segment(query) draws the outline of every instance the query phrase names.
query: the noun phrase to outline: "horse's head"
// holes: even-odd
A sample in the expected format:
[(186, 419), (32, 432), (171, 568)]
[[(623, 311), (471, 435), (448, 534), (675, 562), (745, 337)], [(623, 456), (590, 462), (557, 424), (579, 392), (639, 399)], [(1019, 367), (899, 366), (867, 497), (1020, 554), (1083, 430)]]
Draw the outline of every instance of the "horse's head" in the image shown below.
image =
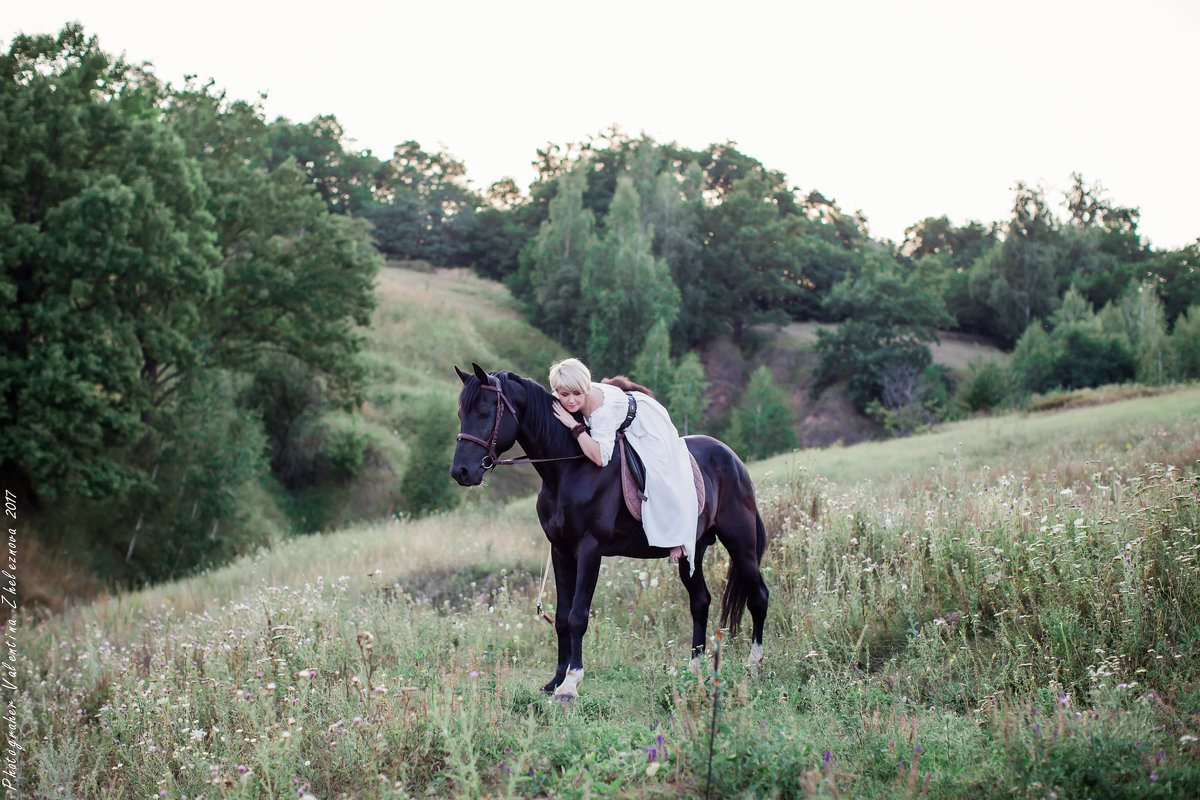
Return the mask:
[(512, 447), (516, 439), (519, 423), (515, 407), (505, 393), (498, 376), (488, 374), (477, 364), (473, 364), (474, 374), (463, 373), (456, 365), (455, 369), (463, 384), (458, 405), (460, 428), (450, 474), (461, 486), (473, 486), (481, 483), (486, 472), (494, 466), (499, 455)]

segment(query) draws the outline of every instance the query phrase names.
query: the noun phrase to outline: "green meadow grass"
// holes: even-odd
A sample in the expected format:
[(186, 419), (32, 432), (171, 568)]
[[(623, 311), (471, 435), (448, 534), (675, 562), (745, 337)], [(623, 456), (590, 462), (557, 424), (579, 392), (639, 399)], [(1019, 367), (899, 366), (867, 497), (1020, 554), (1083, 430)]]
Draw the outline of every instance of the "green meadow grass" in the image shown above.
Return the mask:
[(899, 438), (847, 447), (839, 446), (784, 454), (749, 465), (757, 485), (776, 485), (788, 480), (799, 469), (809, 470), (836, 484), (908, 482), (925, 480), (950, 466), (969, 472), (1002, 468), (1050, 474), (1084, 465), (1092, 458), (1121, 458), (1113, 453), (1141, 447), (1184, 448), (1190, 444), (1186, 432), (1200, 415), (1200, 389), (1193, 387), (1153, 396), (1037, 414), (1020, 413), (983, 417), (939, 425), (936, 430), (918, 437)]
[[(611, 559), (603, 565), (587, 637), (582, 695), (566, 706), (537, 691), (553, 672), (554, 631), (534, 614), (546, 551), (529, 498), (496, 507), (481, 503), (420, 521), (357, 526), (335, 534), (299, 538), (187, 581), (108, 599), (50, 619), (18, 618), (21, 769), (24, 796), (98, 798), (700, 797), (979, 798), (1193, 797), (1200, 795), (1200, 390), (1192, 388), (1157, 397), (1045, 414), (973, 420), (907, 439), (801, 454), (753, 466), (771, 539), (763, 563), (771, 594), (762, 668), (748, 671), (746, 634), (721, 636), (720, 707), (713, 730), (713, 641), (703, 675), (688, 671), (688, 600), (667, 563)], [(728, 567), (719, 549), (705, 563), (715, 597)]]

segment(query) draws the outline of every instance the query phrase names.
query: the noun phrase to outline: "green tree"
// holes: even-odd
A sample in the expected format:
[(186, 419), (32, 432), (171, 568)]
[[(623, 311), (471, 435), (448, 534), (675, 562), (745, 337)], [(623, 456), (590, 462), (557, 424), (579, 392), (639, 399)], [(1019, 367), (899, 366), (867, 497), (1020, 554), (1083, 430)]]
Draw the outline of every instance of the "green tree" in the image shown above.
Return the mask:
[(339, 121), (332, 115), (321, 115), (306, 123), (294, 123), (285, 118), (279, 118), (267, 125), (264, 160), (268, 170), (276, 169), (290, 158), (306, 172), (317, 192), (331, 210), (342, 213), (357, 214), (370, 205), (380, 190), (389, 183), (391, 168), (367, 151), (357, 152), (345, 149), (346, 135)]
[(634, 362), (631, 377), (637, 382), (647, 387), (658, 397), (665, 397), (673, 379), (674, 371), (670, 354), (669, 323), (664, 319), (659, 319), (651, 328), (644, 345)]
[(1063, 230), (1066, 259), (1064, 270), (1070, 282), (1097, 308), (1117, 299), (1140, 269), (1139, 265), (1150, 257), (1150, 250), (1143, 245), (1137, 227), (1140, 215), (1138, 209), (1115, 206), (1107, 198), (1100, 183), (1087, 184), (1080, 173), (1072, 173), (1070, 187), (1064, 195), (1065, 206), (1068, 213), (1067, 224)]
[(786, 393), (776, 385), (770, 370), (764, 365), (757, 368), (752, 374), (742, 397), (732, 412), (730, 428), (726, 435), (726, 442), (746, 460), (757, 460), (794, 448), (797, 440), (793, 417)]
[(1137, 363), (1126, 336), (1105, 333), (1096, 319), (1069, 323), (1055, 329), (1053, 333), (1058, 349), (1058, 357), (1054, 364), (1053, 374), (1056, 385), (1066, 389), (1086, 388), (1130, 381), (1136, 376)]
[(671, 279), (667, 265), (653, 254), (651, 248), (652, 233), (642, 228), (640, 220), (640, 199), (630, 176), (622, 176), (618, 181), (612, 205), (605, 219), (604, 234), (594, 259), (585, 270), (581, 288), (583, 305), (578, 316), (587, 322), (589, 336), (587, 350), (589, 361), (602, 372), (618, 372), (634, 361), (654, 324), (660, 320), (670, 324), (678, 312), (680, 294)]
[(1018, 184), (1012, 219), (1007, 225), (1003, 242), (999, 247), (989, 251), (972, 266), (970, 288), (973, 298), (993, 309), (990, 332), (1006, 343), (1013, 343), (1035, 319), (1043, 319), (1056, 307), (1059, 296), (1059, 278), (1063, 263), (1061, 241), (1056, 222), (1040, 191)]
[(215, 221), (216, 243), (220, 256), (220, 291), (212, 294), (203, 308), (204, 327), (193, 341), (203, 365), (247, 371), (258, 367), (264, 354), (286, 353), (312, 368), (330, 390), (348, 397), (362, 376), (355, 355), (362, 343), (356, 326), (367, 326), (376, 302), (372, 283), (382, 263), (362, 220), (331, 213), (302, 170), (290, 158), (271, 171), (263, 159), (268, 133), (259, 109), (243, 102), (229, 102), (209, 88), (191, 86), (170, 96), (165, 118), (179, 134), (211, 191), (205, 208)]
[(698, 355), (693, 351), (689, 351), (680, 360), (673, 374), (667, 397), (672, 418), (684, 437), (694, 433), (702, 415), (711, 402), (708, 392), (708, 385), (703, 366)]
[(435, 511), (452, 509), (461, 500), (463, 493), (449, 475), (449, 466), (452, 459), (456, 432), (458, 428), (453, 400), (431, 395), (418, 400), (413, 412), (415, 436), (411, 444), (409, 459), (402, 478), (402, 497), (405, 510), (414, 515), (420, 516)]
[(583, 207), (582, 199), (586, 176), (581, 172), (570, 172), (560, 176), (557, 181), (558, 192), (549, 205), (549, 216), (521, 252), (521, 264), (516, 291), (529, 301), (531, 315), (534, 323), (570, 350), (581, 352), (588, 344), (589, 328), (583, 314), (583, 281), (595, 257), (598, 244), (593, 213)]
[(529, 240), (527, 232), (509, 213), (491, 208), (485, 208), (478, 212), (466, 236), (464, 256), (465, 261), (481, 276), (492, 280), (503, 281), (516, 271), (519, 265), (520, 252)]
[(1123, 325), (1121, 331), (1130, 343), (1137, 363), (1136, 378), (1139, 382), (1154, 385), (1171, 381), (1171, 351), (1163, 305), (1152, 284), (1130, 285), (1114, 308)]
[(1042, 392), (1055, 387), (1055, 379), (1054, 369), (1059, 357), (1059, 348), (1046, 332), (1041, 322), (1035, 322), (1028, 327), (1018, 340), (1011, 354), (1009, 366), (1016, 388), (1023, 392), (1032, 393)]
[(928, 218), (906, 230), (904, 240), (899, 249), (899, 256), (911, 259), (923, 271), (937, 278), (939, 291), (949, 312), (955, 317), (954, 328), (965, 332), (988, 333), (992, 309), (970, 293), (970, 272), (972, 264), (998, 245), (995, 227), (972, 222), (956, 227), (944, 216), (939, 218)]
[(268, 542), (281, 515), (273, 509), (264, 485), (268, 472), (265, 456), (266, 438), (256, 414), (236, 405), (232, 375), (212, 369), (192, 376), (157, 414), (153, 479), (136, 487), (128, 496), (113, 496), (89, 509), (103, 522), (91, 531), (91, 541), (80, 543), (80, 550), (105, 548), (93, 562), (109, 578), (124, 583), (164, 580), (188, 574), (198, 568), (221, 565), (238, 555)]
[(202, 310), (221, 290), (218, 255), (207, 203), (210, 193), (175, 133), (155, 120), (153, 111), (159, 88), (152, 78), (108, 58), (78, 25), (68, 25), (59, 36), (18, 36), (0, 66), (0, 261), (5, 308), (0, 319), (0, 389), (6, 397), (0, 413), (0, 452), (4, 453), (4, 472), (28, 491), (54, 497), (72, 493), (96, 498), (125, 491), (149, 476), (153, 465), (126, 457), (139, 441), (146, 456), (153, 411), (183, 372), (198, 361), (196, 342), (206, 321)]
[[(1133, 380), (1138, 366), (1127, 333), (1118, 314), (1107, 312), (1097, 315), (1083, 296), (1073, 289), (1068, 291), (1060, 308), (1049, 320), (1054, 325), (1048, 335), (1040, 322), (1033, 322), (1018, 341), (1009, 364), (1017, 384), (1025, 391), (1042, 392), (1055, 388), (1071, 389), (1084, 388)], [(1118, 323), (1116, 330), (1106, 319), (1116, 319)]]
[(789, 222), (784, 220), (776, 198), (771, 194), (771, 184), (762, 175), (752, 175), (737, 182), (718, 206), (704, 208), (700, 226), (709, 233), (702, 257), (703, 273), (698, 284), (704, 292), (702, 309), (694, 309), (690, 313), (702, 315), (709, 335), (718, 326), (727, 326), (736, 341), (740, 341), (745, 330), (754, 323), (786, 321), (788, 309), (801, 295), (802, 279), (794, 251), (789, 246)]
[(1012, 392), (1012, 373), (996, 360), (987, 359), (979, 362), (973, 362), (968, 365), (967, 373), (952, 402), (955, 411), (961, 414), (966, 413), (987, 412), (1000, 407), (1010, 400)]
[(4, 167), (0, 172), (0, 292), (15, 301), (0, 317), (0, 390), (6, 394), (2, 439), (5, 469), (27, 493), (103, 504), (107, 533), (96, 536), (95, 547), (122, 552), (129, 578), (161, 577), (237, 550), (194, 540), (224, 530), (224, 543), (249, 542), (239, 534), (241, 488), (261, 477), (263, 437), (254, 416), (237, 409), (230, 386), (255, 369), (265, 353), (285, 353), (312, 368), (325, 388), (349, 398), (357, 379), (355, 326), (367, 323), (374, 300), (372, 281), (379, 262), (361, 222), (329, 212), (308, 175), (289, 158), (274, 169), (267, 167), (266, 126), (257, 107), (225, 101), (208, 87), (168, 92), (149, 74), (112, 61), (74, 24), (56, 37), (18, 37), (0, 67), (0, 142)]
[(682, 342), (699, 341), (707, 332), (708, 323), (704, 316), (705, 293), (701, 283), (703, 247), (699, 227), (704, 177), (697, 161), (688, 161), (682, 175), (670, 169), (663, 169), (655, 182), (649, 216), (650, 225), (654, 236), (653, 251), (668, 264), (673, 281), (680, 291), (680, 311), (672, 327), (675, 337)]
[(1172, 357), (1171, 362), (1173, 366), (1172, 373), (1175, 379), (1184, 381), (1200, 379), (1200, 304), (1194, 304), (1177, 317), (1170, 339)]
[(446, 152), (426, 152), (418, 142), (410, 140), (396, 146), (392, 157), (378, 173), (377, 185), (373, 193), (374, 202), (362, 209), (361, 214), (374, 225), (375, 237), (381, 251), (394, 258), (425, 261), (444, 266), (458, 266), (467, 263), (467, 235), (481, 201), (468, 187), (465, 165)]
[(1154, 285), (1159, 296), (1162, 300), (1168, 325), (1173, 327), (1180, 315), (1200, 298), (1200, 240), (1181, 249), (1156, 254), (1142, 265), (1143, 280)]
[(820, 390), (839, 380), (847, 380), (851, 398), (859, 410), (865, 410), (872, 401), (883, 399), (885, 389), (913, 376), (920, 376), (933, 359), (928, 346), (939, 341), (937, 328), (950, 320), (930, 277), (915, 271), (904, 274), (896, 260), (878, 253), (867, 261), (861, 272), (836, 285), (827, 302), (832, 312), (843, 321), (836, 329), (819, 331), (817, 349), (820, 359), (816, 389)]

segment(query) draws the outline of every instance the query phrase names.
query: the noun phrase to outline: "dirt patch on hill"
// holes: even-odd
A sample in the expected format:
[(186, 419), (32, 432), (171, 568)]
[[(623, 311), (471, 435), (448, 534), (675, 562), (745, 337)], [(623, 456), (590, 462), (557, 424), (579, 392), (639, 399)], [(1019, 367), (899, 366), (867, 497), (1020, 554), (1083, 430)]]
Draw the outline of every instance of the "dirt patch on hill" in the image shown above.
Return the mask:
[(746, 361), (738, 347), (726, 337), (703, 342), (696, 349), (704, 368), (711, 403), (703, 415), (703, 421), (710, 431), (724, 426), (732, 408), (748, 381)]
[[(496, 571), (480, 565), (473, 565), (462, 569), (434, 569), (412, 576), (398, 588), (414, 599), (428, 602), (431, 607), (442, 613), (461, 612), (477, 604), (492, 605), (501, 593), (513, 593), (530, 594), (535, 591), (541, 577), (523, 569)], [(396, 591), (390, 587), (384, 590), (385, 598)]]
[(761, 365), (767, 365), (777, 385), (783, 387), (789, 395), (799, 446), (803, 448), (824, 447), (839, 443), (847, 445), (881, 437), (882, 431), (875, 423), (857, 412), (842, 385), (830, 387), (814, 398), (810, 394), (819, 360), (812, 348), (815, 336), (800, 336), (794, 324), (779, 331), (764, 325), (754, 331), (762, 345), (748, 358), (728, 337), (711, 340), (696, 348), (706, 372), (712, 402), (703, 418), (710, 431), (720, 432), (724, 429), (734, 404), (740, 399), (751, 373)]

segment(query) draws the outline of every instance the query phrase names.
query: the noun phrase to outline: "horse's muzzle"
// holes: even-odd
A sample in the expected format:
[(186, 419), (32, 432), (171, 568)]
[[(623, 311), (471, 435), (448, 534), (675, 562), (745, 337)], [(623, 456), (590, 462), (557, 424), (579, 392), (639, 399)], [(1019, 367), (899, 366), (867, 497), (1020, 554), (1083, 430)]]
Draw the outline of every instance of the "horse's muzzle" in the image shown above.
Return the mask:
[(477, 469), (473, 469), (466, 464), (456, 463), (451, 465), (450, 475), (459, 485), (465, 487), (476, 486), (482, 483), (483, 477), (486, 473), (486, 469), (482, 468), (482, 463)]

